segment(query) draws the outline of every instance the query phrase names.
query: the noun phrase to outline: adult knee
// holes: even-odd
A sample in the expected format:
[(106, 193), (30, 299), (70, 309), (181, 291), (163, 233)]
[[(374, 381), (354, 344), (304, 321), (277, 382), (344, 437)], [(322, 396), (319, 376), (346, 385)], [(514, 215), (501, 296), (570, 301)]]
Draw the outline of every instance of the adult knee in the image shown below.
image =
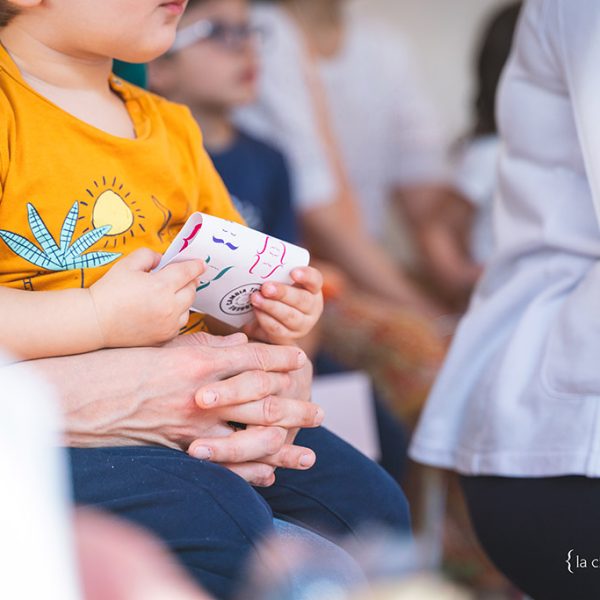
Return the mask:
[(361, 466), (353, 475), (356, 487), (363, 485), (370, 492), (361, 508), (364, 512), (365, 521), (370, 520), (390, 530), (392, 534), (404, 535), (410, 533), (410, 510), (408, 501), (403, 491), (396, 481), (378, 465), (369, 461)]
[(149, 529), (167, 545), (195, 579), (217, 597), (226, 598), (230, 596), (247, 558), (264, 537), (273, 531), (272, 512), (264, 500), (242, 479), (227, 469), (214, 464), (193, 459), (183, 453), (165, 449), (141, 447), (135, 448), (81, 449), (71, 451), (74, 489), (77, 501), (102, 508)]

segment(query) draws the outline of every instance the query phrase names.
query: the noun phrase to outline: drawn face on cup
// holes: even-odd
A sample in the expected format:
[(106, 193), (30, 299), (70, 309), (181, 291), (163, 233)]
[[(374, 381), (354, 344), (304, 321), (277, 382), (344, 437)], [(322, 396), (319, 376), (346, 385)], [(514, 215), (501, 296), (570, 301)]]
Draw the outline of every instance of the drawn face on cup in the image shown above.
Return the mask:
[(258, 276), (263, 279), (268, 279), (279, 269), (283, 267), (287, 249), (285, 243), (275, 238), (268, 236), (265, 239), (263, 247), (257, 251), (256, 258), (248, 273)]

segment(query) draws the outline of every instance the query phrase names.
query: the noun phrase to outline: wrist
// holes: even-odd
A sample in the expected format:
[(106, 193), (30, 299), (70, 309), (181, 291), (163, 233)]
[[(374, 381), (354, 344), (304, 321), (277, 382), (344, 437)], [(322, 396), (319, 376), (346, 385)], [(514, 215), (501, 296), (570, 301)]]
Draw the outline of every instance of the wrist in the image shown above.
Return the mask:
[(97, 349), (110, 347), (110, 341), (106, 331), (107, 328), (102, 317), (93, 284), (91, 287), (84, 290), (86, 293), (86, 298), (89, 305), (89, 309), (92, 316), (90, 323), (92, 339), (97, 340)]

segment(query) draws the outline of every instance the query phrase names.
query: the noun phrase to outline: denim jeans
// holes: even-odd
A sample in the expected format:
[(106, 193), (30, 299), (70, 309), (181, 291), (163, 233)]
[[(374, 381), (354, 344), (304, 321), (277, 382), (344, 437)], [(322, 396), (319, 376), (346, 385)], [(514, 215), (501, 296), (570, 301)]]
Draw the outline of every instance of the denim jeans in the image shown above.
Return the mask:
[(157, 447), (70, 448), (73, 487), (76, 502), (104, 509), (147, 528), (164, 541), (196, 581), (218, 598), (230, 598), (234, 594), (249, 555), (266, 537), (274, 534), (274, 518), (297, 524), (335, 542), (343, 536), (356, 536), (371, 523), (399, 534), (408, 532), (410, 527), (408, 506), (402, 490), (380, 467), (324, 428), (302, 430), (296, 441), (317, 453), (317, 464), (309, 471), (278, 470), (276, 483), (270, 488), (253, 488), (237, 475), (219, 465), (194, 459), (179, 451)]

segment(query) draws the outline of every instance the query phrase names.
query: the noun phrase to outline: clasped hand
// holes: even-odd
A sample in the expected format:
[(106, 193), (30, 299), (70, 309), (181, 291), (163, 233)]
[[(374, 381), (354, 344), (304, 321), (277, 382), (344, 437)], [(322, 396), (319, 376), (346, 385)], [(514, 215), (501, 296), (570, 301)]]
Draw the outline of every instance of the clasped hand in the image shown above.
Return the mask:
[[(206, 346), (222, 350), (223, 364), (212, 364), (211, 382), (201, 384), (194, 395), (196, 417), (205, 425), (201, 437), (195, 437), (187, 447), (188, 453), (196, 458), (221, 464), (256, 486), (270, 486), (275, 480), (275, 468), (280, 467), (298, 469), (309, 469), (317, 458), (312, 450), (293, 444), (298, 428), (317, 427), (323, 422), (324, 410), (310, 402), (310, 387), (312, 376), (312, 367), (305, 354), (297, 348), (268, 346), (261, 344), (249, 344), (245, 335), (241, 334), (225, 337), (212, 336), (206, 333), (177, 338), (169, 346)], [(248, 424), (245, 430), (235, 431), (226, 424), (233, 421)]]

